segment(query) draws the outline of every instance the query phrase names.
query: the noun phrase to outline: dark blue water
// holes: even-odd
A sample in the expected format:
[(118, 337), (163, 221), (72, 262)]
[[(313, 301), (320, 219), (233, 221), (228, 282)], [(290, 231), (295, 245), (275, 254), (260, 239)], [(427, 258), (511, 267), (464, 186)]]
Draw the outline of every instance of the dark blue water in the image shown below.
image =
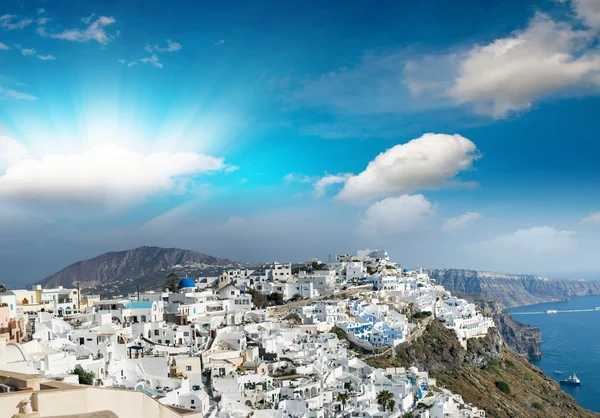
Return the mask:
[[(573, 396), (582, 407), (600, 413), (600, 311), (562, 313), (561, 310), (572, 310), (593, 309), (600, 305), (600, 296), (573, 297), (569, 302), (548, 303), (517, 308), (509, 309), (514, 318), (520, 322), (540, 327), (543, 341), (541, 347), (543, 354), (541, 360), (534, 363), (539, 367), (549, 376), (556, 380), (564, 379), (573, 372), (577, 372), (582, 383), (580, 387), (574, 387), (561, 385), (563, 390)], [(556, 314), (522, 314), (526, 312), (544, 312), (549, 309), (560, 311)], [(561, 371), (563, 374), (553, 374), (555, 370)]]

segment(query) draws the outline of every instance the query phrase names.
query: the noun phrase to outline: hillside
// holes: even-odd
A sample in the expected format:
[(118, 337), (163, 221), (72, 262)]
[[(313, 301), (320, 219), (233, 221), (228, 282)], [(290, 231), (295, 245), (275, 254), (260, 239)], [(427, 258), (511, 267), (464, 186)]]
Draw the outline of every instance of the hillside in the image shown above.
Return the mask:
[(488, 417), (505, 418), (530, 418), (599, 417), (599, 415), (581, 408), (572, 397), (562, 391), (559, 385), (530, 363), (506, 347), (502, 338), (496, 329), (491, 329), (488, 336), (481, 339), (469, 340), (467, 349), (461, 347), (454, 332), (435, 320), (430, 324), (422, 335), (410, 343), (400, 345), (396, 350), (394, 357), (373, 357), (366, 362), (375, 367), (388, 367), (392, 366), (409, 367), (414, 365), (422, 369), (429, 370), (431, 375), (437, 379), (437, 386), (446, 388), (453, 392), (461, 395), (466, 402), (485, 409)]
[(539, 276), (527, 274), (507, 274), (457, 269), (426, 269), (425, 271), (435, 280), (452, 292), (479, 294), (484, 297), (498, 300), (506, 307), (514, 307), (546, 302), (564, 300), (574, 296), (600, 295), (600, 281), (589, 281), (581, 279), (550, 279)]
[(72, 287), (79, 281), (82, 288), (99, 287), (118, 287), (125, 283), (142, 282), (147, 288), (161, 280), (171, 271), (178, 273), (199, 272), (234, 265), (231, 261), (214, 257), (193, 251), (171, 248), (164, 248), (149, 246), (145, 246), (134, 249), (116, 252), (109, 252), (87, 260), (76, 262), (53, 274), (37, 283), (47, 288), (59, 286)]
[(524, 358), (531, 360), (539, 360), (542, 355), (540, 345), (542, 341), (541, 336), (541, 332), (539, 328), (524, 324), (515, 320), (503, 307), (501, 303), (496, 300), (484, 298), (480, 295), (470, 294), (463, 294), (457, 293), (456, 295), (466, 299), (474, 303), (487, 315), (492, 316), (496, 325), (499, 329), (504, 341), (511, 349)]

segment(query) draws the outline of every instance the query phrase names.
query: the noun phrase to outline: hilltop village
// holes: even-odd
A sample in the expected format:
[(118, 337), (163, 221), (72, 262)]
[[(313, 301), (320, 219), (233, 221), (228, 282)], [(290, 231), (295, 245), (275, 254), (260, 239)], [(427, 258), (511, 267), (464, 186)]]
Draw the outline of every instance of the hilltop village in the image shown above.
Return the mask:
[(430, 321), (440, 321), (455, 334), (463, 348), (469, 339), (484, 337), (495, 324), (471, 303), (454, 296), (420, 270), (405, 269), (390, 260), (385, 250), (362, 250), (353, 255), (332, 255), (326, 263), (315, 259), (294, 267), (289, 263), (272, 263), (255, 270), (231, 269), (218, 276), (189, 278), (169, 274), (162, 290), (140, 292), (109, 301), (71, 288), (10, 290), (0, 287), (0, 417), (45, 417), (77, 414), (82, 417), (115, 417), (322, 418), (337, 417), (382, 418), (451, 418), (486, 417), (485, 411), (438, 385), (427, 371), (412, 367), (374, 368), (370, 359), (394, 354), (395, 348), (419, 336)]

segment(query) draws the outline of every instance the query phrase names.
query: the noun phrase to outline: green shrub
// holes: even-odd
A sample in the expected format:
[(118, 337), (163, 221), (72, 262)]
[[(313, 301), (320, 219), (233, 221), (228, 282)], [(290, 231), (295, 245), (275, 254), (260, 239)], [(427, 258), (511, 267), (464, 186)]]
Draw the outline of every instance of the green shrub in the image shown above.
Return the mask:
[(510, 394), (511, 392), (510, 387), (506, 382), (502, 381), (496, 381), (495, 383), (498, 389), (501, 391), (506, 394)]
[(531, 406), (536, 409), (541, 410), (545, 409), (544, 408), (542, 404), (541, 406), (541, 404), (537, 402), (533, 402)]
[(432, 315), (432, 313), (428, 311), (419, 311), (421, 312), (417, 312), (412, 315), (412, 318), (416, 319), (420, 319), (428, 317)]
[(80, 368), (76, 368), (72, 373), (78, 375), (80, 384), (91, 385), (93, 385), (95, 375), (93, 372), (84, 370)]
[(334, 326), (329, 332), (335, 334), (340, 341), (342, 341), (346, 339), (346, 335), (344, 331), (339, 327), (338, 326)]

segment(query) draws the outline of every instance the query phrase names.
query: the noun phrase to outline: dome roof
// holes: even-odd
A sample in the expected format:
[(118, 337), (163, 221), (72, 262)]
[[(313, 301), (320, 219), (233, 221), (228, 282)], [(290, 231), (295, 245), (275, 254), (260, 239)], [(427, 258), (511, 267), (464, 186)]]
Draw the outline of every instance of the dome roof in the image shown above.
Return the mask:
[(179, 287), (183, 289), (195, 288), (196, 286), (196, 284), (194, 280), (189, 278), (183, 278), (179, 283)]
[(410, 273), (410, 270), (408, 269), (404, 269), (403, 272), (406, 273)]

